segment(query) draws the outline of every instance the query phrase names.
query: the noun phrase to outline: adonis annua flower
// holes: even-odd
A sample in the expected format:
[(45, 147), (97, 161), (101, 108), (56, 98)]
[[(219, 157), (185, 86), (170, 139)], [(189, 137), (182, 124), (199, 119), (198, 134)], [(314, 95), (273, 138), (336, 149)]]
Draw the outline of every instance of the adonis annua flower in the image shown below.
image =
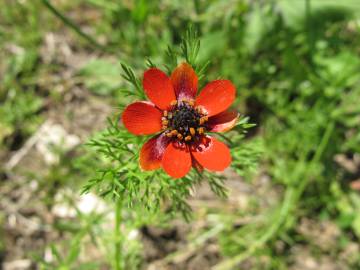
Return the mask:
[(150, 68), (144, 73), (143, 82), (143, 87), (146, 95), (150, 101), (137, 101), (127, 106), (122, 115), (122, 121), (125, 127), (132, 133), (136, 135), (143, 135), (156, 134), (143, 145), (140, 154), (140, 165), (143, 170), (153, 170), (161, 168), (169, 175), (174, 178), (184, 177), (193, 167), (200, 172), (205, 168), (211, 171), (222, 171), (230, 165), (231, 157), (229, 149), (225, 144), (208, 134), (215, 132), (224, 132), (230, 130), (236, 123), (238, 116), (238, 112), (228, 109), (235, 99), (236, 91), (234, 85), (228, 80), (215, 80), (207, 84), (197, 96), (198, 86), (198, 78), (192, 67), (186, 63), (181, 63), (172, 73), (170, 77), (162, 71), (156, 68)]

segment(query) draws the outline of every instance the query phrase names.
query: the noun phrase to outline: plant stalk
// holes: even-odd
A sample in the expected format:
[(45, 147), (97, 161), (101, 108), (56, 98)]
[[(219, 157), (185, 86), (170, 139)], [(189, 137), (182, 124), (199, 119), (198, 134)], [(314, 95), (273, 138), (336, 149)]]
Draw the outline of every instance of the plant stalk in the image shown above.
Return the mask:
[(76, 23), (69, 18), (63, 14), (52, 4), (47, 0), (42, 0), (43, 5), (54, 15), (59, 19), (67, 26), (73, 30), (79, 35), (87, 41), (94, 47), (102, 51), (115, 54), (120, 54), (116, 52), (105, 46), (101, 44), (95, 39), (91, 36), (83, 31), (81, 29)]
[[(288, 215), (292, 210), (300, 198), (310, 180), (310, 176), (309, 174), (310, 170), (307, 170), (297, 176), (298, 179), (304, 179), (298, 186), (291, 186), (287, 188), (285, 195), (284, 201), (280, 209), (280, 211), (275, 222), (267, 229), (261, 237), (248, 248), (245, 252), (238, 255), (230, 259), (224, 261), (212, 268), (214, 270), (226, 270), (235, 269), (238, 264), (250, 256), (271, 239), (274, 237), (274, 236), (285, 222)], [(332, 134), (336, 124), (332, 121), (327, 125), (319, 145), (308, 167), (312, 168), (312, 165), (317, 162), (319, 162), (329, 143)]]
[(122, 212), (122, 206), (123, 204), (121, 199), (116, 200), (115, 211), (115, 225), (114, 229), (115, 243), (115, 247), (114, 260), (115, 270), (121, 270), (123, 269), (122, 264), (122, 239), (121, 232)]

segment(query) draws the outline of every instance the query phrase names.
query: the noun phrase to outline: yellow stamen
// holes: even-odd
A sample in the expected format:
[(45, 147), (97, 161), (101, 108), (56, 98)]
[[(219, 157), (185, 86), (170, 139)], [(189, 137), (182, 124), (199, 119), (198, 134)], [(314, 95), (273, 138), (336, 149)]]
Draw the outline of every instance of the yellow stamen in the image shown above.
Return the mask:
[(168, 116), (168, 112), (169, 111), (165, 110), (164, 109), (163, 114), (166, 118)]
[(201, 117), (199, 121), (200, 125), (201, 125), (208, 121), (208, 116), (203, 116), (205, 117)]
[(185, 141), (189, 141), (193, 138), (189, 135), (185, 137)]
[(168, 137), (172, 137), (172, 133), (171, 132), (167, 132), (169, 133), (166, 133), (167, 138)]
[(192, 126), (190, 129), (190, 133), (193, 137), (195, 134), (195, 130)]
[(170, 105), (173, 106), (177, 105), (177, 100), (172, 100), (174, 101), (171, 101)]
[(176, 130), (172, 130), (171, 133), (174, 137), (175, 136), (178, 134), (178, 131)]
[(201, 127), (199, 129), (198, 127), (198, 132), (200, 135), (204, 133), (204, 129), (205, 128)]
[(194, 106), (195, 103), (194, 100), (189, 100), (188, 104), (191, 106)]
[(180, 140), (184, 139), (183, 138), (182, 134), (177, 134), (177, 138)]
[(165, 126), (169, 125), (168, 124), (168, 120), (162, 120), (162, 124)]

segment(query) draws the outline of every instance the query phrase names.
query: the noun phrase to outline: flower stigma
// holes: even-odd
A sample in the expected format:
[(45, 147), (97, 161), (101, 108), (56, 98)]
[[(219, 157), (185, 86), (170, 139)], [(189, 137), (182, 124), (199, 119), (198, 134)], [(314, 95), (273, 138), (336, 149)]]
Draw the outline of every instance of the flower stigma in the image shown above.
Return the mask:
[(174, 138), (182, 142), (189, 143), (194, 142), (199, 140), (206, 130), (206, 123), (208, 119), (207, 113), (199, 106), (194, 107), (195, 103), (193, 99), (184, 99), (177, 101), (175, 100), (171, 102), (169, 110), (163, 111), (162, 124), (162, 128), (166, 136), (170, 138)]

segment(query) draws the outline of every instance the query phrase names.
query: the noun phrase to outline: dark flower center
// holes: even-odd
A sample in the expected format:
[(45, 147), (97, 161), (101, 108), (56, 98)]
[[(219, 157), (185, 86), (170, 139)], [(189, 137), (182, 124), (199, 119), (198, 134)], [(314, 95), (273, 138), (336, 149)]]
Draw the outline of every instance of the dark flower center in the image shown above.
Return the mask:
[(164, 131), (167, 136), (175, 138), (180, 141), (183, 141), (188, 143), (192, 142), (197, 141), (200, 137), (206, 130), (206, 123), (208, 119), (205, 112), (199, 107), (194, 107), (194, 100), (183, 100), (181, 101), (174, 101), (171, 103), (171, 107), (168, 111), (164, 111), (162, 121)]

